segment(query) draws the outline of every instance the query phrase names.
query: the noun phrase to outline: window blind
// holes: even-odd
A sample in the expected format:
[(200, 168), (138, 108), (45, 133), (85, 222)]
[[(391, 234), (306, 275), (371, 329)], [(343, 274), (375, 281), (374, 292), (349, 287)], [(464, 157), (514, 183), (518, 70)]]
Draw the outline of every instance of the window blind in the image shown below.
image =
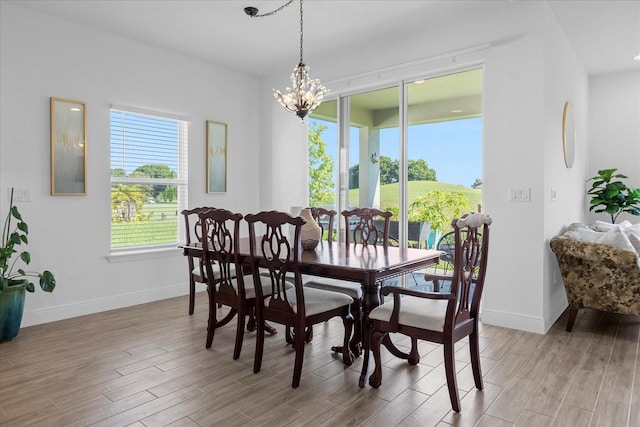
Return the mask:
[(164, 115), (125, 110), (111, 107), (110, 137), (111, 199), (111, 246), (113, 250), (175, 244), (179, 240), (179, 212), (187, 206), (188, 167), (187, 169), (188, 122), (171, 115)]

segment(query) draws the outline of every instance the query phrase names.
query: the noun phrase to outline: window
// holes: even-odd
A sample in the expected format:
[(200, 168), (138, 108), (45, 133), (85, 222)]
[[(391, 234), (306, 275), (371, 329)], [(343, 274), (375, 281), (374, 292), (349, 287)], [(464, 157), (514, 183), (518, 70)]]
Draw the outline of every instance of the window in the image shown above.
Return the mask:
[[(451, 219), (467, 211), (481, 210), (482, 200), (482, 67), (437, 75), (427, 79), (400, 81), (395, 85), (367, 91), (338, 95), (338, 100), (323, 102), (309, 117), (309, 131), (310, 163), (309, 184), (310, 204), (332, 204), (338, 212), (355, 206), (379, 208), (394, 211), (390, 233), (393, 242), (402, 246), (421, 247), (434, 247), (441, 235), (449, 231)], [(324, 199), (313, 197), (319, 194), (328, 196)], [(334, 183), (328, 182), (327, 176), (332, 176)], [(327, 189), (322, 194), (317, 188)], [(325, 150), (319, 153), (317, 147)]]
[(111, 174), (111, 250), (156, 248), (164, 246), (174, 247), (179, 239), (179, 214), (187, 205), (188, 182), (187, 159), (188, 121), (182, 118), (166, 114), (112, 107), (110, 132)]

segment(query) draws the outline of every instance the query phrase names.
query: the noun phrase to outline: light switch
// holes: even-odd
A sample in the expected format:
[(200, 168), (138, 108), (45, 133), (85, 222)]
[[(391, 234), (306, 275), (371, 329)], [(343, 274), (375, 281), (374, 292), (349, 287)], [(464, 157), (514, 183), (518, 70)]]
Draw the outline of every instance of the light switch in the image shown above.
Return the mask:
[(551, 201), (556, 201), (558, 197), (558, 192), (557, 188), (553, 187), (551, 189)]
[(530, 187), (510, 187), (508, 198), (510, 202), (530, 202)]
[[(13, 191), (13, 202), (31, 202), (31, 190), (27, 188), (14, 188)], [(11, 196), (11, 189), (9, 189), (9, 199)]]

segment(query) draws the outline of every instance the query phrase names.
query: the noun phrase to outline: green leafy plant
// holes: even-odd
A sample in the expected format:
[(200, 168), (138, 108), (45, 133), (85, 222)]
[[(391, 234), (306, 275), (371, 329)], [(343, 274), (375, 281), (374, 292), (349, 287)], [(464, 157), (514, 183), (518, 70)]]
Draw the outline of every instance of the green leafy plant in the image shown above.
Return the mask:
[(620, 173), (616, 174), (617, 169), (613, 168), (609, 169), (599, 170), (597, 175), (586, 181), (593, 181), (591, 189), (586, 192), (592, 196), (589, 210), (598, 213), (606, 213), (610, 215), (613, 224), (623, 211), (633, 215), (640, 215), (640, 188), (633, 188), (629, 187), (618, 179), (625, 179), (628, 177)]
[[(27, 282), (26, 289), (29, 292), (35, 292), (35, 287), (30, 278), (39, 278), (39, 284), (41, 289), (46, 292), (52, 292), (55, 287), (56, 283), (54, 276), (50, 271), (46, 270), (41, 273), (37, 272), (24, 270), (21, 265), (28, 265), (32, 259), (29, 252), (18, 247), (28, 244), (28, 227), (27, 223), (23, 221), (22, 217), (17, 207), (13, 205), (13, 189), (9, 209), (4, 225), (0, 250), (0, 295), (10, 286), (12, 286)], [(12, 229), (12, 219), (15, 219), (15, 225)]]
[(431, 222), (431, 230), (443, 230), (443, 227), (451, 222), (452, 219), (458, 217), (469, 209), (466, 196), (462, 194), (451, 193), (446, 191), (433, 190), (421, 196), (417, 197), (409, 207), (408, 218), (409, 222)]

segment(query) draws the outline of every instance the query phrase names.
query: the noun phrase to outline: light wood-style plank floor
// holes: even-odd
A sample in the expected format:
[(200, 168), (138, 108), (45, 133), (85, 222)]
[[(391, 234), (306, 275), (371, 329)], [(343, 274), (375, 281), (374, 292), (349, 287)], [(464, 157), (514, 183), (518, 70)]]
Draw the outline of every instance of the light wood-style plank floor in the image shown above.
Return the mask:
[[(224, 426), (249, 425), (272, 426), (493, 426), (640, 426), (640, 317), (611, 315), (589, 310), (581, 310), (573, 333), (564, 332), (565, 316), (545, 335), (483, 325), (481, 338), (484, 391), (474, 389), (466, 340), (456, 346), (458, 378), (463, 410), (458, 414), (451, 411), (445, 380), (441, 347), (421, 342), (421, 362), (415, 367), (386, 353), (382, 387), (377, 390), (357, 386), (362, 357), (347, 369), (328, 347), (341, 342), (342, 324), (338, 319), (315, 327), (313, 342), (307, 345), (300, 388), (290, 388), (294, 352), (285, 343), (282, 328), (276, 336), (267, 337), (262, 372), (252, 373), (255, 333), (247, 333), (240, 360), (232, 360), (235, 323), (217, 330), (211, 350), (205, 350), (207, 309), (206, 294), (198, 293), (195, 315), (188, 316), (186, 296), (22, 329), (15, 340), (0, 345), (0, 426), (13, 426)], [(393, 341), (406, 346), (408, 342), (396, 336)]]

